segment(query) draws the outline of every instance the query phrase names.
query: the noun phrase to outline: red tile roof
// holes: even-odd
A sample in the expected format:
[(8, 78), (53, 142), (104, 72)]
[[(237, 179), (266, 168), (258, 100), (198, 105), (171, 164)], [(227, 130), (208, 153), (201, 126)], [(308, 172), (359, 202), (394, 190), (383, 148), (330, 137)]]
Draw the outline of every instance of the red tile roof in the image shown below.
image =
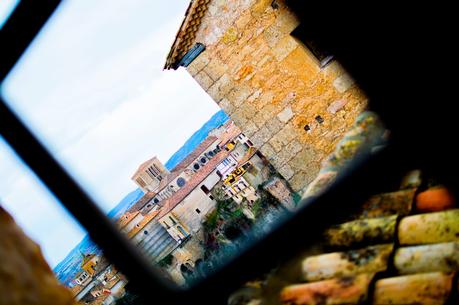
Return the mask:
[(256, 154), (258, 150), (255, 147), (251, 146), (253, 147), (249, 147), (248, 151), (246, 153), (241, 159), (238, 163), (238, 166), (240, 166), (248, 161)]
[(213, 143), (218, 140), (218, 138), (214, 136), (209, 136), (200, 143), (197, 147), (172, 169), (172, 172), (180, 172), (190, 165), (191, 163), (203, 153), (204, 153), (209, 146)]
[(210, 145), (219, 139), (214, 136), (209, 136), (198, 145), (197, 147), (172, 169), (172, 170), (161, 182), (159, 186), (157, 191), (158, 193), (163, 190), (166, 186), (176, 178), (196, 159), (203, 153), (206, 151)]
[(145, 194), (144, 194), (136, 203), (127, 210), (127, 212), (132, 213), (138, 211), (144, 207), (150, 200), (154, 198), (154, 196), (158, 193), (153, 192), (149, 192)]
[(239, 127), (237, 127), (231, 120), (231, 122), (227, 127), (226, 125), (226, 130), (222, 135), (220, 138), (219, 146), (222, 147), (235, 138), (242, 133)]
[(201, 21), (207, 10), (210, 0), (192, 0), (187, 10), (183, 21), (179, 29), (173, 44), (166, 60), (165, 64), (164, 69), (177, 69), (176, 65), (182, 58), (190, 49), (195, 41), (196, 33), (200, 27)]
[(161, 212), (157, 219), (161, 218), (172, 210), (186, 197), (206, 178), (216, 169), (217, 165), (225, 159), (229, 155), (229, 151), (221, 151), (216, 155), (204, 166), (187, 182), (185, 186), (175, 193), (168, 199), (163, 202), (163, 207), (161, 208)]
[(139, 211), (136, 211), (131, 213), (129, 212), (124, 213), (118, 220), (116, 223), (120, 228), (120, 229), (124, 227), (134, 219), (139, 213)]
[(133, 237), (157, 216), (160, 212), (161, 211), (157, 210), (146, 215), (139, 224), (138, 224), (132, 229), (128, 232), (128, 237), (131, 238)]

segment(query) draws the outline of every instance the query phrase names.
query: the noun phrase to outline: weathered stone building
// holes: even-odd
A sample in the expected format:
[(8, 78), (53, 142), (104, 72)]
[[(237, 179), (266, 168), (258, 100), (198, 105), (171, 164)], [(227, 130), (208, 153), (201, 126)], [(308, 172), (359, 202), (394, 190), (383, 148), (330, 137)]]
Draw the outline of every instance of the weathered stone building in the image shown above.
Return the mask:
[(324, 52), (318, 49), (312, 41), (308, 41), (298, 34), (300, 23), (283, 1), (251, 0), (222, 1), (218, 0), (193, 0), (187, 12), (165, 64), (165, 69), (176, 69), (183, 65), (199, 84), (232, 119), (290, 183), (294, 191), (301, 191), (315, 178), (324, 159), (333, 149), (358, 114), (366, 107), (366, 97), (340, 65)]

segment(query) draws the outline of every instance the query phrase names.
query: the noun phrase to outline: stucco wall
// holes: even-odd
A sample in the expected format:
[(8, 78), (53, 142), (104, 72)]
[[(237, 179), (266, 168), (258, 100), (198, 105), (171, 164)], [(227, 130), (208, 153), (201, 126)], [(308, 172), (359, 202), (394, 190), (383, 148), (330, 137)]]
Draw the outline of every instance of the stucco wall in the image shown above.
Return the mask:
[[(215, 170), (179, 204), (172, 210), (173, 214), (178, 218), (180, 222), (186, 226), (186, 227), (191, 233), (196, 232), (201, 228), (201, 224), (206, 214), (215, 207), (215, 201), (211, 199), (201, 190), (201, 186), (204, 185), (210, 190), (220, 179)], [(199, 209), (200, 213), (196, 213), (196, 209)]]
[[(206, 45), (206, 50), (187, 67), (188, 71), (202, 87), (234, 121), (286, 179), (295, 191), (301, 191), (317, 176), (321, 161), (332, 152), (336, 144), (366, 105), (366, 98), (337, 62), (333, 62), (324, 68), (320, 68), (318, 61), (305, 46), (289, 35), (300, 23), (281, 1), (276, 1), (279, 5), (276, 9), (271, 6), (272, 1), (260, 0), (246, 0), (224, 1), (212, 0), (195, 40)], [(316, 120), (317, 115), (323, 120)], [(306, 124), (309, 130), (305, 130)]]

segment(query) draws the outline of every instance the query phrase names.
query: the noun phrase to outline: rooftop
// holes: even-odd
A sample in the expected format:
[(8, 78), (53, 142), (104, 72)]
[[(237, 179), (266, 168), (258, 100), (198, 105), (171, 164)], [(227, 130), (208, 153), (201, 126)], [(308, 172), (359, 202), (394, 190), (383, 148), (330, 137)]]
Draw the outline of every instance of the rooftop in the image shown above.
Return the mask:
[(155, 211), (153, 211), (145, 216), (139, 224), (138, 224), (132, 229), (128, 232), (128, 237), (131, 238), (133, 237), (140, 231), (151, 221), (161, 212), (158, 210)]
[(216, 169), (217, 165), (225, 159), (229, 154), (229, 152), (223, 150), (209, 160), (209, 162), (204, 166), (187, 182), (185, 186), (172, 195), (173, 196), (163, 202), (163, 206), (159, 215), (158, 218), (161, 218), (172, 210), (186, 197), (206, 178)]
[(136, 212), (127, 212), (122, 215), (118, 220), (116, 223), (120, 228), (120, 229), (124, 227), (129, 223), (141, 212), (138, 211), (134, 211)]
[(132, 213), (138, 211), (146, 205), (151, 200), (152, 200), (157, 193), (153, 192), (148, 192), (142, 196), (138, 201), (127, 210), (127, 212)]
[(172, 169), (172, 172), (180, 172), (186, 168), (197, 158), (203, 153), (204, 153), (209, 146), (213, 143), (218, 140), (218, 138), (214, 136), (210, 136), (205, 139), (191, 152), (180, 162)]
[(192, 0), (185, 14), (184, 19), (177, 33), (169, 53), (167, 57), (164, 69), (177, 69), (177, 64), (182, 58), (191, 48), (195, 40), (196, 34), (201, 24), (202, 19), (206, 12), (209, 4), (211, 0)]
[(236, 126), (233, 121), (230, 121), (230, 125), (229, 123), (226, 127), (226, 130), (222, 135), (220, 138), (219, 146), (221, 147), (225, 145), (232, 140), (242, 133), (239, 127)]

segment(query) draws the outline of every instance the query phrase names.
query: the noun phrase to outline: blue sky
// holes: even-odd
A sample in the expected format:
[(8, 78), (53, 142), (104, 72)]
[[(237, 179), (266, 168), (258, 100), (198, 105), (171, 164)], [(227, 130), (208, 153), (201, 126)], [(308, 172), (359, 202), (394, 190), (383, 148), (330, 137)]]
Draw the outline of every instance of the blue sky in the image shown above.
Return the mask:
[[(124, 1), (106, 0), (70, 0), (64, 2), (2, 86), (2, 94), (40, 138), (105, 211), (109, 211), (125, 194), (136, 188), (129, 178), (140, 163), (156, 154), (164, 163), (182, 145), (184, 141), (219, 109), (211, 99), (183, 69), (175, 71), (163, 71), (162, 66), (190, 0), (181, 0), (170, 2), (143, 0)], [(46, 257), (52, 266), (56, 265), (83, 236), (83, 232), (54, 201), (53, 197), (23, 168), (9, 149), (0, 141), (0, 198), (4, 207), (12, 213), (28, 234), (41, 244)], [(2, 4), (0, 11), (6, 10)]]

